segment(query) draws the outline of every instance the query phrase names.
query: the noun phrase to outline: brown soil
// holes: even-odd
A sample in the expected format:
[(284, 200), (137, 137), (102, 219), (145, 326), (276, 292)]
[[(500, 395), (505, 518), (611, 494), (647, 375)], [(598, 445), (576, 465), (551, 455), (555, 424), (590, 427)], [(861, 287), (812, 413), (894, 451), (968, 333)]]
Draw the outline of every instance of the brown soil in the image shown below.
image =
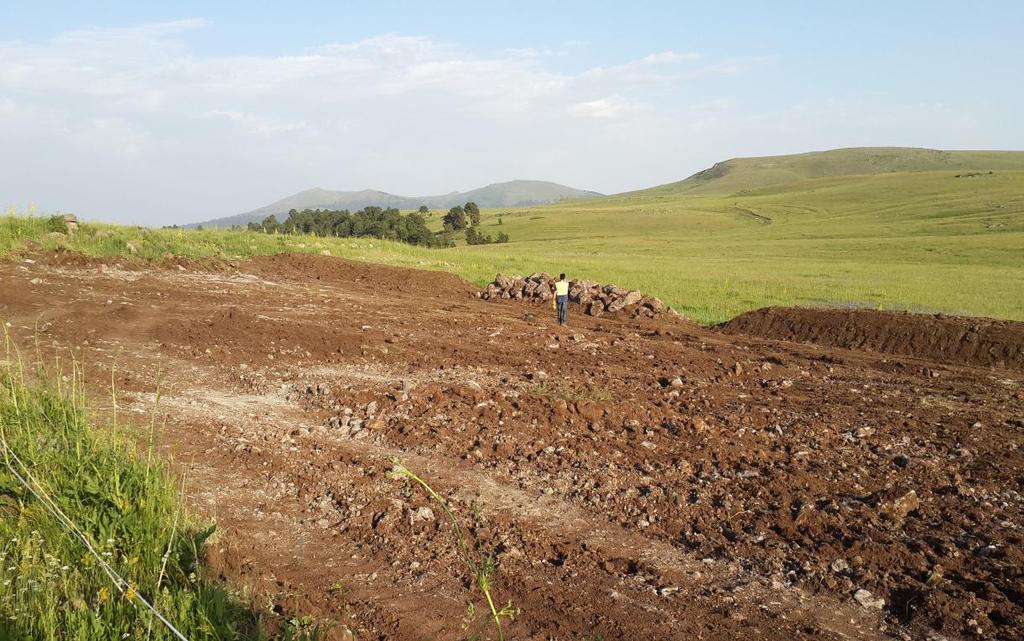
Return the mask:
[(732, 334), (743, 334), (789, 341), (807, 342), (846, 349), (867, 350), (910, 356), (951, 364), (1024, 369), (1024, 322), (867, 310), (796, 308), (763, 308), (740, 315), (724, 325), (725, 331)]
[(94, 402), (104, 404), (113, 368), (120, 408), (146, 424), (160, 388), (161, 439), (167, 458), (188, 475), (188, 499), (194, 510), (218, 519), (220, 535), (210, 557), (221, 574), (275, 600), (282, 609), (334, 620), (333, 639), (464, 639), (487, 623), (441, 512), (422, 493), (386, 476), (397, 458), (445, 494), (480, 551), (497, 555), (496, 598), (522, 610), (508, 626), (508, 639), (794, 639), (969, 638), (1020, 639), (1024, 633), (1024, 504), (1024, 384), (1018, 371), (977, 368), (972, 358), (888, 355), (728, 334), (673, 319), (632, 321), (590, 318), (572, 309), (569, 328), (559, 328), (549, 308), (520, 301), (477, 301), (469, 284), (444, 274), (378, 267), (317, 256), (281, 256), (210, 269), (170, 262), (162, 267), (64, 258), (0, 263), (0, 315), (21, 343), (47, 353), (72, 349), (95, 385)]

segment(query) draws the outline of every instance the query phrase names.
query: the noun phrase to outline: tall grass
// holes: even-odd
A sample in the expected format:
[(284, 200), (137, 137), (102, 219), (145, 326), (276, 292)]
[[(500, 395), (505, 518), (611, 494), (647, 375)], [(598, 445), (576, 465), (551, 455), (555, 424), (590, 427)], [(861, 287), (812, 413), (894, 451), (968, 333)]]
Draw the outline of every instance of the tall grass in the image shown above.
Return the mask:
[[(111, 429), (94, 429), (87, 412), (79, 377), (73, 374), (66, 380), (39, 372), (26, 372), (9, 350), (7, 364), (0, 369), (0, 533), (0, 639), (15, 641), (123, 639), (171, 640), (177, 637), (142, 606), (139, 596), (148, 601), (190, 640), (267, 639), (269, 628), (254, 609), (204, 574), (202, 546), (214, 531), (213, 525), (201, 524), (184, 512), (174, 479), (156, 458), (139, 456), (134, 445)], [(47, 498), (77, 526), (102, 560), (129, 583), (119, 589), (90, 552), (46, 508), (40, 497)], [(287, 627), (280, 632), (281, 640), (316, 635), (317, 630), (301, 633)], [(36, 496), (19, 480), (19, 475), (41, 496)]]

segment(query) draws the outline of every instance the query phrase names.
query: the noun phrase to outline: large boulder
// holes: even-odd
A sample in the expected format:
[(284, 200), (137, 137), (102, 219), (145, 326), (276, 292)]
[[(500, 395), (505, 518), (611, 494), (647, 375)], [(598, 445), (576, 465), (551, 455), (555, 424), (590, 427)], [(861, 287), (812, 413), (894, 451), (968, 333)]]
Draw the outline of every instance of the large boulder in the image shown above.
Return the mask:
[(587, 314), (591, 316), (598, 317), (604, 314), (605, 308), (604, 304), (599, 300), (592, 300), (587, 309)]
[(503, 290), (507, 290), (511, 285), (513, 281), (509, 277), (499, 273), (495, 276), (494, 284)]

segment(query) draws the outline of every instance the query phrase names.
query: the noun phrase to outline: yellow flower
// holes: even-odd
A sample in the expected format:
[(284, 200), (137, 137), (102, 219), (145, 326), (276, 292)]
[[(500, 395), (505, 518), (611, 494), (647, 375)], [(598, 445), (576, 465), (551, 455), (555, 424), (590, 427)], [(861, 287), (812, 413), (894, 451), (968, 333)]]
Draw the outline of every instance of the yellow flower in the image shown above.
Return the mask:
[(100, 588), (97, 594), (97, 598), (98, 604), (102, 605), (108, 601), (110, 596), (108, 588), (104, 586)]
[(124, 593), (126, 601), (132, 601), (136, 598), (137, 594), (136, 587), (133, 583), (129, 583), (128, 589)]

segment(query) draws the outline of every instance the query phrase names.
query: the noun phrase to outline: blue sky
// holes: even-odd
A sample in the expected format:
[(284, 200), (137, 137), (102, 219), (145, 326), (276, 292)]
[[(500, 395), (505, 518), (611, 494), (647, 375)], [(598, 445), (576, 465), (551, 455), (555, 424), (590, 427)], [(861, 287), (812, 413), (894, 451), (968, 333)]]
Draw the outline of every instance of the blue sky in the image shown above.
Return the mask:
[(22, 209), (29, 203), (111, 221), (164, 224), (238, 213), (312, 186), (336, 189), (374, 188), (407, 195), (442, 193), (515, 178), (545, 179), (609, 193), (674, 181), (723, 158), (861, 145), (901, 145), (946, 148), (1024, 149), (1024, 89), (1019, 79), (1024, 65), (1024, 2), (889, 2), (790, 2), (634, 2), (271, 3), (7, 2), (0, 7), (0, 203)]

